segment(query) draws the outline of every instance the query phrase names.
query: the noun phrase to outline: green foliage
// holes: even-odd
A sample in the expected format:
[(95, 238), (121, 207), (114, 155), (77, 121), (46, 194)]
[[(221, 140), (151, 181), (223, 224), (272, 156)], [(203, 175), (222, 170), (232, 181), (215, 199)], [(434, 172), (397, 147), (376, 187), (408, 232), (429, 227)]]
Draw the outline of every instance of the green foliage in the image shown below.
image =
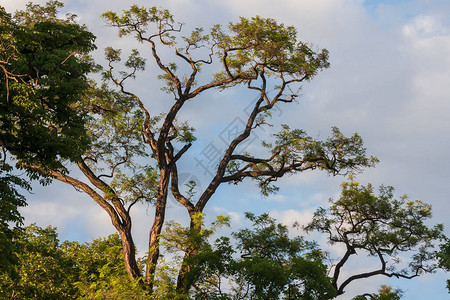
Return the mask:
[(0, 146), (11, 152), (18, 160), (20, 166), (25, 168), (30, 164), (49, 169), (64, 168), (56, 159), (60, 157), (75, 160), (89, 147), (89, 140), (85, 132), (86, 116), (75, 109), (74, 106), (89, 87), (85, 76), (95, 68), (87, 54), (96, 47), (93, 43), (95, 37), (82, 26), (73, 22), (73, 15), (63, 19), (57, 18), (58, 9), (63, 5), (57, 1), (52, 1), (43, 6), (29, 4), (26, 11), (19, 12), (12, 18), (1, 7), (0, 12), (2, 37), (0, 45), (0, 95), (2, 99), (0, 106)]
[(67, 14), (65, 19), (59, 19), (58, 16), (59, 9), (65, 5), (61, 2), (56, 0), (52, 0), (47, 2), (45, 6), (42, 6), (38, 4), (34, 4), (30, 1), (26, 6), (26, 10), (16, 12), (14, 17), (18, 23), (32, 25), (38, 23), (45, 22), (49, 21), (59, 23), (67, 23), (72, 22), (76, 15), (71, 14)]
[(163, 244), (169, 252), (183, 251), (188, 253), (199, 246), (207, 242), (207, 239), (213, 235), (215, 231), (223, 226), (229, 226), (229, 218), (227, 217), (219, 216), (209, 229), (204, 227), (204, 217), (202, 213), (197, 213), (192, 216), (192, 220), (193, 226), (188, 227), (184, 227), (180, 224), (172, 221), (168, 222), (166, 229), (163, 235)]
[(15, 241), (18, 246), (15, 253), (18, 257), (19, 261), (16, 267), (17, 277), (13, 277), (6, 274), (1, 275), (1, 284), (2, 298), (23, 299), (75, 299), (77, 293), (73, 284), (76, 280), (76, 274), (73, 261), (69, 259), (61, 248), (56, 233), (55, 228), (49, 227), (43, 229), (31, 224), (23, 230), (18, 236)]
[(250, 283), (249, 295), (257, 299), (279, 299), (282, 294), (285, 299), (330, 299), (336, 294), (326, 273), (326, 267), (323, 263), (324, 256), (315, 243), (307, 242), (302, 237), (289, 238), (287, 227), (276, 222), (265, 213), (259, 217), (247, 212), (246, 217), (253, 222), (253, 229), (245, 229), (233, 234), (239, 243), (237, 247), (241, 254), (241, 258), (235, 267), (239, 272), (239, 281)]
[(325, 170), (335, 175), (343, 172), (345, 173), (359, 171), (364, 167), (373, 167), (378, 161), (376, 157), (366, 157), (366, 150), (363, 146), (363, 139), (356, 133), (350, 137), (345, 137), (338, 128), (332, 127), (332, 135), (325, 141), (316, 140), (311, 137), (307, 136), (303, 130), (296, 129), (292, 130), (287, 125), (283, 125), (283, 129), (278, 133), (274, 135), (276, 139), (275, 146), (272, 150), (272, 154), (277, 153), (278, 156), (274, 163), (281, 164), (285, 164), (290, 161), (297, 162), (305, 161), (305, 167), (314, 166), (314, 168)]
[[(89, 114), (89, 121), (87, 125), (87, 133), (91, 141), (90, 148), (85, 151), (83, 158), (87, 165), (101, 177), (110, 179), (109, 185), (114, 191), (116, 195), (126, 202), (149, 201), (154, 201), (159, 176), (155, 169), (149, 165), (141, 164), (148, 156), (145, 150), (145, 143), (142, 138), (142, 123), (144, 123), (144, 116), (137, 103), (133, 97), (112, 90), (105, 84), (99, 87), (92, 84), (89, 98), (80, 105), (79, 109)], [(111, 198), (110, 191), (105, 190), (106, 198)]]
[[(135, 29), (145, 34), (149, 23), (154, 23), (158, 25), (163, 28), (166, 26), (173, 24), (173, 17), (168, 10), (161, 10), (154, 6), (150, 8), (146, 8), (133, 5), (129, 10), (125, 11), (122, 16), (118, 16), (117, 13), (110, 11), (105, 12), (102, 16), (104, 18), (112, 25), (117, 24), (129, 24), (133, 26), (125, 26), (119, 30), (120, 37), (121, 36), (127, 35), (134, 32)], [(168, 33), (164, 37), (170, 37)], [(137, 38), (143, 38), (141, 36)]]
[(14, 250), (19, 262), (15, 265), (16, 274), (0, 272), (0, 298), (5, 299), (135, 299), (145, 299), (141, 283), (130, 281), (123, 265), (121, 242), (117, 234), (112, 235), (107, 238), (100, 238), (88, 243), (80, 244), (76, 242), (68, 242), (60, 243), (54, 227), (41, 228), (35, 225), (26, 226), (15, 238), (15, 242), (18, 246)]
[[(223, 65), (223, 71), (213, 75), (214, 80), (211, 84), (222, 89), (233, 86), (239, 83), (251, 81), (258, 78), (258, 74), (272, 76), (285, 84), (284, 76), (289, 74), (293, 79), (289, 83), (305, 80), (310, 80), (319, 70), (329, 67), (327, 50), (314, 51), (309, 44), (297, 41), (297, 32), (295, 27), (278, 24), (275, 20), (258, 17), (249, 19), (241, 18), (239, 22), (229, 24), (226, 31), (219, 25), (213, 26), (208, 34), (203, 28), (196, 28), (189, 36), (181, 38), (183, 46), (179, 47), (175, 34), (182, 30), (182, 24), (176, 27), (172, 15), (166, 10), (153, 7), (147, 8), (134, 5), (128, 10), (124, 11), (122, 15), (109, 11), (102, 15), (109, 25), (119, 28), (119, 36), (133, 35), (141, 42), (150, 42), (156, 52), (154, 41), (157, 37), (161, 43), (175, 49), (177, 55), (190, 64), (195, 72), (189, 76), (176, 77), (175, 73), (178, 68), (174, 61), (165, 65), (157, 58), (158, 63), (163, 71), (159, 78), (165, 81), (166, 85), (163, 89), (177, 96), (180, 87), (189, 92), (195, 81), (193, 75), (200, 71), (200, 67), (204, 64), (211, 64), (215, 55)], [(207, 49), (202, 54), (209, 59), (193, 59), (193, 52), (200, 49)], [(113, 61), (117, 61), (117, 52), (108, 50), (107, 56)]]
[[(450, 239), (447, 238), (445, 242), (446, 243), (441, 244), (440, 247), (440, 251), (437, 253), (439, 262), (439, 267), (448, 272), (450, 271)], [(450, 294), (450, 279), (447, 279), (447, 288)]]
[(210, 34), (217, 44), (220, 56), (232, 49), (237, 51), (230, 53), (226, 58), (226, 64), (229, 72), (235, 72), (235, 74), (250, 74), (254, 73), (254, 68), (261, 67), (266, 68), (274, 74), (279, 73), (286, 73), (298, 78), (305, 77), (305, 79), (309, 79), (316, 75), (318, 70), (329, 67), (328, 58), (328, 51), (324, 49), (319, 53), (315, 53), (307, 44), (297, 41), (297, 32), (295, 28), (291, 26), (285, 27), (284, 24), (278, 24), (275, 20), (262, 18), (258, 16), (250, 19), (242, 18), (236, 23), (230, 23), (228, 27), (232, 34), (229, 35), (223, 32), (220, 26), (215, 26)]
[(377, 197), (374, 192), (372, 185), (360, 186), (358, 182), (352, 180), (342, 184), (342, 191), (340, 199), (336, 201), (330, 200), (332, 204), (329, 210), (317, 210), (312, 223), (307, 226), (307, 230), (318, 230), (333, 233), (330, 237), (331, 242), (346, 242), (356, 247), (367, 248), (371, 255), (377, 255), (378, 248), (384, 248), (386, 253), (393, 255), (401, 251), (406, 251), (422, 244), (431, 247), (431, 243), (442, 236), (442, 226), (438, 225), (433, 228), (428, 228), (423, 222), (431, 217), (431, 206), (419, 200), (409, 201), (405, 195), (398, 200), (393, 199), (393, 187), (381, 186)]
[(101, 238), (94, 240), (90, 243), (80, 244), (76, 242), (65, 242), (60, 246), (65, 252), (67, 257), (73, 261), (78, 276), (76, 281), (74, 281), (74, 285), (77, 289), (80, 299), (143, 299), (144, 292), (138, 280), (131, 283), (123, 265), (122, 250), (122, 245), (118, 235), (114, 234), (106, 238)]
[(275, 140), (273, 144), (265, 142), (262, 143), (264, 147), (270, 150), (270, 157), (266, 159), (257, 159), (247, 154), (243, 156), (238, 156), (228, 165), (227, 174), (235, 183), (250, 175), (254, 179), (258, 181), (262, 196), (266, 196), (279, 190), (273, 183), (278, 178), (288, 174), (310, 170), (319, 169), (334, 175), (342, 174), (343, 175), (353, 172), (359, 172), (365, 167), (372, 167), (379, 161), (375, 156), (368, 157), (364, 147), (362, 138), (356, 133), (350, 137), (346, 137), (340, 132), (338, 128), (333, 127), (331, 136), (325, 141), (317, 140), (307, 135), (305, 131), (298, 129), (291, 129), (286, 125), (282, 125), (282, 130), (274, 135)]
[(379, 300), (400, 300), (403, 294), (403, 293), (401, 290), (397, 289), (392, 289), (391, 287), (387, 286), (382, 286), (379, 291), (379, 294), (374, 296), (374, 298), (372, 299)]
[(91, 50), (95, 49), (94, 36), (83, 27), (75, 23), (73, 14), (62, 18), (58, 18), (58, 9), (62, 7), (62, 2), (50, 1), (44, 6), (28, 4), (26, 10), (17, 12), (12, 18), (0, 5), (0, 99), (0, 148), (2, 152), (0, 166), (0, 262), (2, 272), (14, 272), (11, 263), (17, 263), (18, 239), (19, 230), (22, 220), (17, 208), (26, 205), (25, 198), (19, 194), (18, 189), (30, 190), (29, 182), (20, 177), (14, 175), (12, 166), (6, 156), (8, 152), (12, 154), (12, 160), (16, 159), (16, 167), (24, 168), (32, 179), (40, 178), (42, 183), (48, 183), (47, 171), (55, 169), (65, 170), (59, 159), (77, 160), (82, 153), (90, 146), (85, 130), (86, 115), (75, 109), (88, 87), (86, 75), (94, 69), (94, 65), (87, 55)]
[(379, 290), (379, 294), (366, 294), (358, 296), (352, 299), (353, 300), (368, 300), (366, 299), (375, 300), (399, 300), (402, 298), (403, 292), (402, 290), (396, 289), (392, 289), (392, 287), (388, 286), (382, 285)]
[(18, 192), (18, 189), (30, 190), (30, 186), (28, 182), (22, 178), (15, 175), (11, 172), (13, 168), (7, 164), (5, 160), (0, 160), (0, 245), (0, 273), (6, 273), (15, 276), (15, 272), (14, 265), (18, 263), (18, 259), (16, 255), (17, 248), (19, 247), (15, 241), (20, 233), (23, 218), (17, 208), (26, 206), (26, 198)]
[(373, 299), (378, 300), (399, 300), (402, 298), (403, 292), (402, 290), (398, 289), (393, 289), (389, 286), (385, 286), (383, 285), (380, 289), (378, 295), (375, 295)]
[[(208, 239), (220, 225), (229, 223), (227, 218), (220, 218), (213, 224), (212, 228), (207, 230), (200, 227), (183, 228), (178, 224), (173, 223), (168, 226), (163, 236), (164, 245), (169, 246), (169, 250), (180, 250), (186, 254), (194, 249), (198, 251), (195, 256), (190, 256), (183, 262), (189, 264), (189, 272), (187, 276), (187, 284), (194, 287), (190, 293), (194, 299), (331, 299), (336, 293), (326, 273), (326, 267), (323, 263), (323, 254), (314, 243), (306, 242), (301, 237), (289, 238), (287, 227), (277, 223), (265, 213), (259, 217), (249, 213), (245, 216), (253, 222), (253, 227), (249, 229), (243, 229), (233, 234), (236, 246), (228, 237), (220, 237), (212, 244), (208, 243)], [(196, 219), (200, 225), (202, 219)], [(197, 230), (196, 234), (192, 234), (192, 230)]]

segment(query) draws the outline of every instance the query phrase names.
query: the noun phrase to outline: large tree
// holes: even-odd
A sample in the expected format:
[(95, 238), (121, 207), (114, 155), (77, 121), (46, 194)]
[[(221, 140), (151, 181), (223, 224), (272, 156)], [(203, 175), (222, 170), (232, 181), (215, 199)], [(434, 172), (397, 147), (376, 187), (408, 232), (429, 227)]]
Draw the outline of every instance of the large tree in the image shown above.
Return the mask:
[[(108, 12), (103, 15), (110, 26), (117, 27), (121, 37), (131, 35), (149, 47), (150, 56), (163, 75), (154, 74), (164, 81), (171, 104), (163, 115), (149, 110), (147, 104), (160, 99), (147, 99), (129, 90), (126, 85), (128, 80), (136, 77), (137, 73), (145, 69), (145, 61), (135, 49), (124, 64), (128, 71), (115, 71), (121, 59), (121, 49), (106, 48), (106, 57), (110, 64), (104, 73), (105, 84), (87, 99), (83, 109), (92, 113), (89, 132), (92, 143), (90, 149), (78, 157), (76, 164), (85, 176), (86, 181), (55, 170), (51, 172), (53, 177), (86, 192), (107, 212), (121, 237), (126, 268), (131, 279), (140, 279), (143, 272), (138, 266), (131, 229), (132, 223), (130, 210), (138, 201), (147, 201), (155, 205), (154, 221), (150, 231), (145, 276), (149, 291), (153, 290), (155, 273), (160, 255), (159, 238), (164, 224), (169, 192), (184, 207), (191, 220), (191, 228), (198, 225), (194, 220), (223, 183), (238, 183), (248, 178), (257, 180), (263, 194), (275, 191), (274, 182), (283, 175), (319, 169), (335, 175), (357, 170), (375, 164), (376, 158), (367, 157), (360, 137), (356, 134), (346, 138), (337, 128), (333, 129), (332, 136), (324, 141), (311, 138), (304, 131), (284, 125), (271, 141), (264, 144), (266, 156), (259, 157), (236, 150), (249, 138), (255, 127), (265, 126), (271, 110), (280, 105), (291, 105), (298, 95), (294, 92), (302, 83), (311, 80), (320, 70), (329, 66), (327, 50), (316, 51), (305, 42), (298, 41), (295, 28), (278, 23), (274, 20), (257, 17), (250, 19), (241, 18), (238, 22), (230, 23), (226, 28), (216, 25), (206, 35), (202, 29), (196, 29), (188, 37), (176, 38), (183, 26), (176, 24), (168, 11), (153, 7), (148, 9), (133, 6), (120, 16), (113, 12)], [(244, 127), (228, 144), (206, 188), (199, 192), (199, 198), (196, 202), (182, 191), (179, 180), (179, 163), (196, 139), (189, 125), (178, 118), (188, 100), (192, 101), (207, 90), (240, 87), (245, 87), (254, 93), (249, 100), (258, 97), (252, 106)], [(177, 287), (179, 291), (187, 292), (191, 287), (185, 278), (189, 270), (188, 258), (198, 253), (195, 247), (188, 252), (179, 272)], [(221, 70), (199, 76), (202, 65)], [(174, 60), (162, 58), (161, 54), (168, 50), (173, 51)], [(113, 91), (106, 83), (112, 84), (119, 90)], [(177, 66), (175, 59), (185, 65)], [(230, 121), (236, 116), (230, 115)]]

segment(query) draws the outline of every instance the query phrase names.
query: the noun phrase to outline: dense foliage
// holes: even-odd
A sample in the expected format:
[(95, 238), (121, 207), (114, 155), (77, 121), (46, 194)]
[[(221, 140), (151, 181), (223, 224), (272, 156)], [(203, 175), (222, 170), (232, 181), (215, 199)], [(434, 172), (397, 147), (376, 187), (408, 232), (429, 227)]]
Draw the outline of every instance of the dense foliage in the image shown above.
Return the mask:
[[(230, 236), (217, 237), (218, 231), (222, 226), (229, 226), (229, 217), (219, 217), (209, 228), (201, 227), (195, 232), (174, 222), (170, 222), (161, 237), (163, 245), (167, 252), (175, 255), (175, 264), (166, 261), (159, 270), (156, 277), (158, 284), (151, 296), (138, 281), (130, 281), (123, 263), (122, 242), (117, 234), (82, 244), (67, 241), (60, 243), (55, 227), (41, 228), (35, 225), (26, 226), (17, 236), (14, 243), (19, 246), (13, 251), (19, 261), (15, 266), (15, 273), (0, 273), (0, 297), (7, 299), (179, 299), (333, 299), (340, 291), (333, 285), (334, 278), (329, 277), (325, 260), (325, 252), (321, 251), (316, 244), (306, 241), (301, 237), (290, 238), (288, 227), (278, 223), (267, 214), (256, 216), (248, 212), (246, 216), (252, 223), (251, 227), (238, 230)], [(403, 292), (383, 285), (377, 294), (365, 294), (358, 296), (353, 300), (373, 299), (386, 300), (399, 300)], [(177, 263), (188, 263), (191, 267), (186, 281), (194, 288), (183, 294), (176, 290)], [(187, 260), (183, 260), (181, 253), (197, 249), (198, 253)], [(198, 215), (195, 222), (203, 223), (203, 217)]]
[(62, 20), (57, 17), (57, 10), (63, 4), (52, 0), (45, 7), (29, 4), (26, 11), (16, 13), (13, 18), (1, 8), (0, 12), (1, 22), (0, 62), (1, 70), (0, 75), (0, 95), (3, 99), (0, 103), (0, 146), (13, 154), (18, 161), (19, 166), (26, 167), (27, 163), (47, 168), (62, 168), (61, 163), (56, 159), (61, 158), (75, 159), (90, 146), (84, 125), (86, 117), (74, 108), (89, 87), (86, 75), (95, 67), (86, 55), (95, 48), (93, 35), (82, 26), (75, 23), (72, 15)]
[(14, 166), (25, 170), (31, 178), (40, 178), (43, 183), (48, 183), (48, 171), (54, 169), (65, 170), (59, 158), (74, 160), (89, 147), (89, 140), (85, 129), (86, 115), (76, 109), (76, 105), (89, 86), (86, 75), (95, 67), (86, 54), (95, 48), (93, 35), (84, 28), (73, 21), (73, 15), (62, 19), (57, 17), (57, 9), (63, 5), (57, 1), (50, 1), (45, 7), (29, 4), (26, 11), (19, 12), (12, 16), (0, 5), (0, 185), (0, 252), (1, 272), (12, 272), (11, 265), (18, 260), (14, 253), (18, 246), (13, 243), (22, 221), (18, 208), (26, 205), (25, 198), (19, 191), (31, 190), (29, 181), (14, 172)]
[(15, 239), (16, 248), (14, 254), (19, 258), (16, 267), (17, 276), (11, 276), (4, 273), (0, 275), (0, 298), (5, 299), (131, 299), (143, 294), (135, 283), (130, 282), (123, 265), (121, 243), (118, 235), (112, 235), (107, 238), (100, 238), (88, 243), (80, 244), (76, 242), (69, 242), (59, 243), (55, 227), (41, 228), (35, 225), (31, 225), (24, 228)]
[[(331, 283), (331, 279), (327, 275), (327, 268), (324, 264), (324, 255), (315, 243), (307, 242), (302, 237), (289, 238), (288, 229), (285, 225), (279, 224), (267, 214), (256, 216), (247, 212), (246, 217), (253, 223), (252, 227), (239, 230), (232, 234), (233, 240), (227, 237), (217, 238), (213, 245), (203, 240), (196, 256), (190, 256), (185, 262), (191, 266), (187, 279), (188, 284), (194, 287), (193, 293), (195, 298), (220, 299), (330, 299), (337, 294)], [(190, 237), (194, 235), (178, 229), (175, 235)], [(172, 238), (173, 243), (173, 232), (169, 227), (168, 231), (172, 233), (163, 235), (164, 239)], [(184, 247), (184, 251), (190, 251), (189, 243)], [(183, 244), (179, 242), (175, 245)]]
[[(200, 299), (277, 299), (282, 296), (287, 299), (329, 299), (336, 293), (331, 284), (331, 279), (327, 277), (322, 253), (315, 244), (306, 242), (300, 238), (289, 239), (287, 228), (265, 215), (258, 217), (248, 214), (249, 218), (254, 222), (254, 228), (241, 230), (233, 234), (236, 246), (226, 237), (217, 238), (213, 246), (207, 241), (215, 229), (205, 229), (196, 234), (188, 233), (189, 229), (174, 223), (170, 225), (163, 236), (169, 251), (176, 249), (185, 249), (194, 242), (201, 244), (199, 254), (188, 261), (194, 267), (189, 275), (190, 284), (196, 289), (185, 295), (176, 292), (176, 282), (169, 276), (159, 276), (159, 289), (151, 296), (147, 295), (138, 282), (130, 282), (123, 264), (121, 244), (118, 234), (112, 235), (105, 239), (100, 238), (88, 243), (80, 244), (76, 242), (59, 242), (55, 228), (49, 227), (43, 229), (34, 225), (26, 226), (15, 242), (20, 246), (15, 252), (19, 260), (17, 267), (18, 277), (12, 277), (5, 274), (1, 275), (2, 297), (16, 299), (154, 299), (183, 299), (187, 298)], [(228, 222), (226, 218), (220, 218), (214, 227)]]
[(19, 211), (19, 207), (27, 206), (25, 197), (18, 192), (18, 189), (29, 190), (30, 186), (27, 181), (11, 173), (12, 167), (3, 160), (0, 163), (0, 227), (0, 263), (1, 269), (0, 273), (4, 272), (13, 275), (14, 271), (13, 266), (18, 262), (15, 253), (17, 246), (14, 242), (15, 237), (20, 231), (21, 226), (23, 223), (23, 218)]

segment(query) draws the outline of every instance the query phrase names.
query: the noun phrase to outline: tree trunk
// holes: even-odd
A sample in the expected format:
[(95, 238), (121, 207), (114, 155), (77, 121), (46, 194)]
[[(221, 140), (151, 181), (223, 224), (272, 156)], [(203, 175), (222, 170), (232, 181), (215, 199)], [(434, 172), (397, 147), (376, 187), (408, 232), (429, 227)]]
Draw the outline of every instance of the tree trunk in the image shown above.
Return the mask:
[[(180, 293), (183, 294), (187, 293), (192, 286), (186, 282), (186, 276), (190, 270), (190, 266), (188, 262), (187, 263), (188, 258), (197, 255), (199, 250), (200, 246), (199, 244), (190, 245), (190, 249), (186, 249), (182, 264), (178, 274), (176, 290)], [(203, 224), (200, 222), (194, 222), (193, 215), (196, 213), (190, 213), (190, 226), (191, 232), (195, 230), (200, 231)]]
[(123, 258), (125, 265), (126, 270), (129, 277), (132, 281), (142, 276), (136, 261), (136, 255), (135, 246), (132, 238), (131, 231), (131, 225), (130, 228), (126, 228), (124, 229), (118, 230), (121, 238), (123, 250), (122, 249), (123, 254)]
[(190, 253), (185, 253), (181, 267), (178, 274), (177, 280), (177, 284), (176, 289), (180, 294), (184, 294), (188, 292), (191, 287), (186, 281), (186, 276), (189, 272), (190, 271), (190, 267), (188, 263), (186, 262), (189, 257), (196, 255), (199, 251), (194, 251)]
[(160, 242), (159, 238), (161, 233), (165, 218), (166, 205), (167, 199), (168, 187), (170, 175), (168, 168), (164, 168), (160, 170), (160, 181), (158, 191), (158, 195), (156, 204), (155, 209), (155, 216), (154, 220), (149, 236), (149, 242), (148, 255), (146, 265), (146, 275), (145, 279), (149, 287), (149, 291), (153, 291), (155, 273), (157, 264), (159, 257), (160, 251), (159, 246)]

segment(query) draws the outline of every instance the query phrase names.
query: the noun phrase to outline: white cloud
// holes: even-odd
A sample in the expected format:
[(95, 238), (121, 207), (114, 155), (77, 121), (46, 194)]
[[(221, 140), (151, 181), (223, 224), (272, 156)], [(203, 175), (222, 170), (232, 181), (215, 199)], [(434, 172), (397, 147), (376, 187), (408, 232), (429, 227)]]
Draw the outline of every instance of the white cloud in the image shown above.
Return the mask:
[(448, 29), (441, 23), (442, 19), (440, 15), (419, 15), (414, 18), (411, 22), (403, 27), (403, 32), (406, 36), (411, 37), (426, 37), (435, 36), (439, 34), (444, 34)]
[[(1, 6), (5, 7), (6, 11), (10, 13), (14, 12), (17, 10), (21, 10), (25, 8), (26, 4), (30, 2), (31, 1), (25, 0), (3, 0), (1, 4)], [(39, 4), (43, 4), (47, 1), (41, 0), (36, 0), (38, 1), (33, 1), (34, 3)]]
[(27, 209), (22, 209), (22, 214), (24, 214), (28, 220), (39, 220), (43, 224), (51, 224), (54, 226), (59, 226), (64, 224), (69, 219), (73, 219), (81, 214), (78, 207), (64, 205), (58, 205), (58, 203), (52, 202), (40, 202), (39, 205), (33, 206), (30, 205)]
[(277, 210), (270, 211), (270, 215), (274, 218), (279, 222), (289, 227), (294, 225), (294, 223), (298, 223), (300, 226), (304, 226), (312, 220), (313, 215), (314, 211), (312, 210), (305, 210), (299, 211), (292, 209), (288, 209), (290, 210), (285, 210), (281, 211)]

